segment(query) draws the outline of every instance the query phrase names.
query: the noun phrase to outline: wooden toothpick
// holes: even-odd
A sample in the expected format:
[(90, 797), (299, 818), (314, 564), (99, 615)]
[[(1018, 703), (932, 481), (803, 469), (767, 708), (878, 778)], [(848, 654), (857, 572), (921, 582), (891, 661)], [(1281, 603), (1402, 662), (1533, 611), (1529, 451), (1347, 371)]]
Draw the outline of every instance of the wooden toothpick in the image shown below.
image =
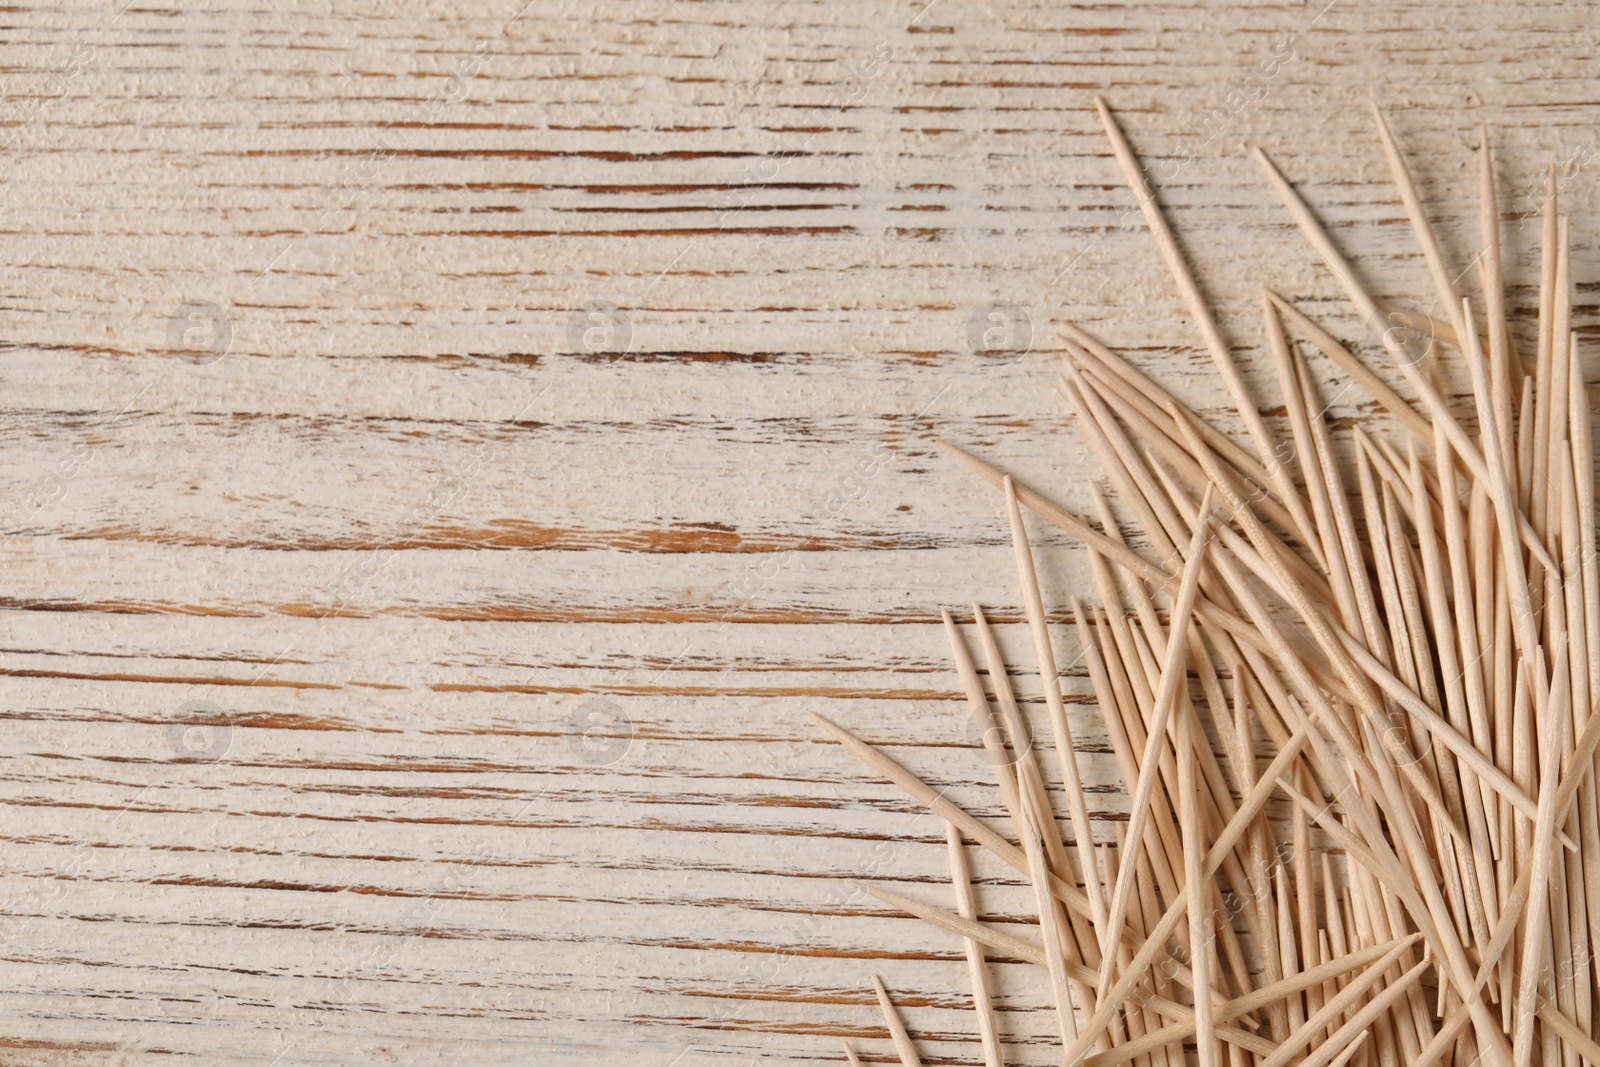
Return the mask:
[(883, 1015), (897, 1053), (904, 1067), (922, 1067), (922, 1061), (913, 1044), (906, 1028), (879, 975), (873, 974), (871, 980)]
[[(1000, 1044), (998, 1020), (993, 1003), (992, 982), (988, 965), (983, 955), (982, 942), (969, 937), (966, 941), (966, 951), (975, 1009), (977, 1013), (980, 1039), (984, 1052), (986, 1067), (1003, 1067), (1003, 1052)], [(967, 919), (976, 919), (976, 905), (960, 831), (953, 823), (946, 823), (948, 847), (952, 879), (959, 913)]]
[[(1204, 550), (1209, 529), (1206, 518), (1210, 510), (1211, 498), (1209, 491), (1203, 499), (1185, 561), (1181, 586), (1172, 613), (1172, 638), (1168, 644), (1168, 655), (1161, 668), (1161, 688), (1154, 698), (1154, 720), (1150, 723), (1146, 745), (1139, 762), (1140, 776), (1131, 793), (1128, 840), (1140, 841), (1156, 779), (1155, 767), (1159, 749), (1167, 743), (1166, 730), (1179, 688), (1187, 674), (1184, 668), (1187, 646), (1184, 634), (1194, 603), (1204, 562)], [(1125, 921), (1130, 898), (1132, 865), (1124, 865), (1119, 874), (1113, 895), (1107, 929), (1119, 930)], [(1107, 955), (1096, 994), (1104, 998), (1110, 986), (1112, 957)], [(1191, 758), (1179, 749), (1180, 766)]]

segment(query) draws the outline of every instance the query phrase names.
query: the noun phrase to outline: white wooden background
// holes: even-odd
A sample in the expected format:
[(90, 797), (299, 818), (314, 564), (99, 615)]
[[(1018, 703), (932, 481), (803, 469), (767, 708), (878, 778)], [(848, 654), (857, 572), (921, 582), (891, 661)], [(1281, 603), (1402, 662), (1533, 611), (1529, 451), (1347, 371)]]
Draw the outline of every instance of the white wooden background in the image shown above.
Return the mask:
[[(1266, 280), (1360, 338), (1331, 284), (1259, 184), (1242, 145), (1264, 144), (1386, 296), (1430, 292), (1370, 132), (1369, 95), (1387, 103), (1459, 269), (1473, 259), (1476, 124), (1496, 127), (1513, 273), (1527, 283), (1543, 165), (1562, 162), (1584, 338), (1596, 339), (1600, 23), (1582, 2), (994, 4), (975, 0), (433, 4), (116, 3), (6, 7), (0, 30), (0, 516), (0, 1064), (598, 1064), (645, 1067), (841, 1063), (840, 1035), (888, 1057), (867, 976), (882, 973), (931, 1063), (978, 1063), (958, 944), (842, 890), (835, 876), (883, 878), (923, 899), (949, 901), (942, 827), (815, 735), (802, 713), (825, 710), (984, 813), (995, 807), (945, 655), (936, 612), (980, 599), (1003, 619), (1006, 648), (1026, 659), (998, 501), (934, 449), (936, 435), (963, 442), (1079, 509), (1093, 465), (1054, 394), (1054, 321), (1077, 319), (1236, 430), (1107, 152), (1089, 100), (1099, 90), (1117, 107), (1248, 367), (1261, 366), (1254, 287)], [(997, 967), (1013, 1062), (1054, 1063), (1042, 981), (1004, 962)], [(1089, 706), (1075, 709), (1097, 816), (1118, 819), (1123, 799)], [(989, 303), (1024, 309), (1028, 347), (973, 351), (967, 323)], [(1050, 603), (1090, 590), (1080, 552), (1040, 528)], [(975, 856), (986, 915), (1017, 919), (1032, 906), (1014, 878)], [(1349, 392), (1332, 409), (1342, 424), (1373, 414)], [(1326, 399), (1342, 380), (1319, 356)]]

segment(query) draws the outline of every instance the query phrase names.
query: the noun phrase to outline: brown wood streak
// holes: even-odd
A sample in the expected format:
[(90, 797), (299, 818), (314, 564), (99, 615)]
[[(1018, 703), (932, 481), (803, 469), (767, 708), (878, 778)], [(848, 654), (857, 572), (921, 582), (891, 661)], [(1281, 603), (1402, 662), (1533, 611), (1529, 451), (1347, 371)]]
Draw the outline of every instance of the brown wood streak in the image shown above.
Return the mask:
[[(804, 712), (836, 715), (983, 818), (1002, 816), (942, 640), (939, 610), (981, 601), (1007, 653), (1029, 648), (999, 499), (937, 453), (935, 436), (967, 445), (1068, 504), (1099, 469), (1053, 395), (1056, 319), (1080, 321), (1242, 442), (1242, 428), (1147, 243), (1094, 118), (1089, 93), (1105, 92), (1146, 156), (1270, 429), (1286, 425), (1255, 323), (1257, 285), (1267, 281), (1346, 342), (1365, 335), (1257, 183), (1237, 144), (1259, 142), (1296, 175), (1380, 296), (1420, 293), (1427, 282), (1366, 124), (1365, 98), (1381, 84), (1432, 204), (1473, 202), (1472, 128), (1498, 126), (1513, 319), (1534, 304), (1525, 178), (1593, 144), (1595, 21), (1561, 4), (1493, 8), (1493, 25), (1471, 0), (1380, 5), (963, 5), (530, 5), (390, 5), (360, 14), (293, 3), (187, 9), (11, 7), (0, 55), (0, 175), (7, 189), (0, 495), (0, 805), (8, 814), (0, 888), (0, 1062), (7, 1064), (467, 1062), (695, 1067), (741, 1057), (792, 1065), (840, 1062), (840, 1036), (880, 1063), (890, 1049), (867, 975), (882, 972), (928, 1064), (980, 1062), (959, 943), (843, 888), (847, 879), (883, 880), (949, 905), (943, 825), (816, 739)], [(1125, 818), (1125, 792), (1074, 647), (1061, 647), (1068, 711), (1098, 829)], [(1049, 992), (1027, 964), (991, 956), (1009, 1063), (1056, 1063)], [(169, 317), (190, 301), (226, 308), (232, 347), (210, 364), (168, 349)], [(980, 918), (1024, 933), (1032, 890), (1010, 869), (972, 855)], [(1079, 549), (1033, 527), (1050, 620), (1092, 587)], [(989, 303), (1027, 308), (1028, 352), (972, 350), (971, 317)], [(1385, 417), (1313, 358), (1335, 436)], [(1257, 58), (1287, 40), (1297, 57), (1242, 111), (1226, 103)], [(582, 347), (582, 310), (599, 302), (627, 315), (628, 350)], [(1586, 177), (1562, 192), (1576, 234), (1596, 233), (1598, 186)], [(1458, 270), (1472, 259), (1470, 212), (1435, 214)], [(1580, 277), (1574, 325), (1593, 337), (1596, 286)], [(1022, 706), (1042, 709), (1038, 679), (1017, 675)]]

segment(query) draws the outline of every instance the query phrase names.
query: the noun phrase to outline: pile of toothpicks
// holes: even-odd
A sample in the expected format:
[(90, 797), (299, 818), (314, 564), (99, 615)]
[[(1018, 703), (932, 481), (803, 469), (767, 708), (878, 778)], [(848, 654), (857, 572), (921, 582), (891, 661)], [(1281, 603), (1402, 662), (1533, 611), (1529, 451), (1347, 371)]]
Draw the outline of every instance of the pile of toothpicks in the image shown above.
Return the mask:
[[(1039, 746), (982, 608), (964, 625), (944, 614), (955, 671), (984, 732), (1008, 826), (981, 821), (843, 725), (815, 716), (829, 736), (946, 821), (954, 897), (935, 904), (869, 884), (858, 888), (959, 938), (969, 963), (975, 1029), (988, 1067), (1006, 1062), (991, 959), (1044, 968), (1067, 1067), (1181, 1067), (1191, 1054), (1201, 1067), (1600, 1066), (1595, 1030), (1600, 948), (1600, 825), (1593, 772), (1600, 729), (1600, 568), (1597, 564), (1590, 398), (1572, 325), (1570, 238), (1551, 177), (1543, 218), (1537, 340), (1531, 355), (1519, 351), (1507, 314), (1495, 169), (1486, 130), (1481, 141), (1480, 253), (1467, 272), (1447, 264), (1403, 156), (1376, 106), (1377, 136), (1432, 280), (1442, 312), (1419, 353), (1416, 315), (1370, 296), (1310, 209), (1262, 151), (1252, 153), (1294, 221), (1372, 331), (1382, 375), (1288, 300), (1264, 288), (1260, 310), (1278, 395), (1252, 396), (1118, 123), (1096, 100), (1114, 155), (1242, 423), (1245, 445), (1207, 424), (1136, 367), (1081, 329), (1064, 324), (1062, 395), (1138, 532), (1130, 542), (1094, 482), (1095, 518), (1077, 515), (951, 443), (945, 448), (1003, 496), (1050, 731)], [(1128, 820), (1112, 840), (1094, 838), (1026, 515), (1064, 529), (1087, 549), (1099, 604), (1070, 600), (1068, 616), (1130, 799)], [(1326, 356), (1393, 417), (1394, 441), (1356, 430), (1334, 442), (1300, 345)], [(987, 850), (1032, 883), (1037, 935), (1024, 938), (985, 921), (967, 864), (970, 847)], [(915, 1041), (881, 980), (872, 980), (899, 1061), (921, 1064)], [(1289, 436), (1268, 432), (1260, 404), (1286, 410)], [(1447, 404), (1446, 377), (1467, 390)]]

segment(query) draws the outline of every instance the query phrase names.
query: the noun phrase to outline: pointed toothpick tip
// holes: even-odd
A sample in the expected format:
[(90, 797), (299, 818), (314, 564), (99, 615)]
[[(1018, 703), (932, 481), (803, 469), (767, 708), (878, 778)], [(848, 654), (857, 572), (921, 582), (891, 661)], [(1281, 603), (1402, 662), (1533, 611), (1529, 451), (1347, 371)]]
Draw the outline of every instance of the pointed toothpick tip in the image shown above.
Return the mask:
[(844, 732), (843, 728), (822, 714), (813, 710), (807, 710), (806, 714), (817, 723), (836, 736)]

